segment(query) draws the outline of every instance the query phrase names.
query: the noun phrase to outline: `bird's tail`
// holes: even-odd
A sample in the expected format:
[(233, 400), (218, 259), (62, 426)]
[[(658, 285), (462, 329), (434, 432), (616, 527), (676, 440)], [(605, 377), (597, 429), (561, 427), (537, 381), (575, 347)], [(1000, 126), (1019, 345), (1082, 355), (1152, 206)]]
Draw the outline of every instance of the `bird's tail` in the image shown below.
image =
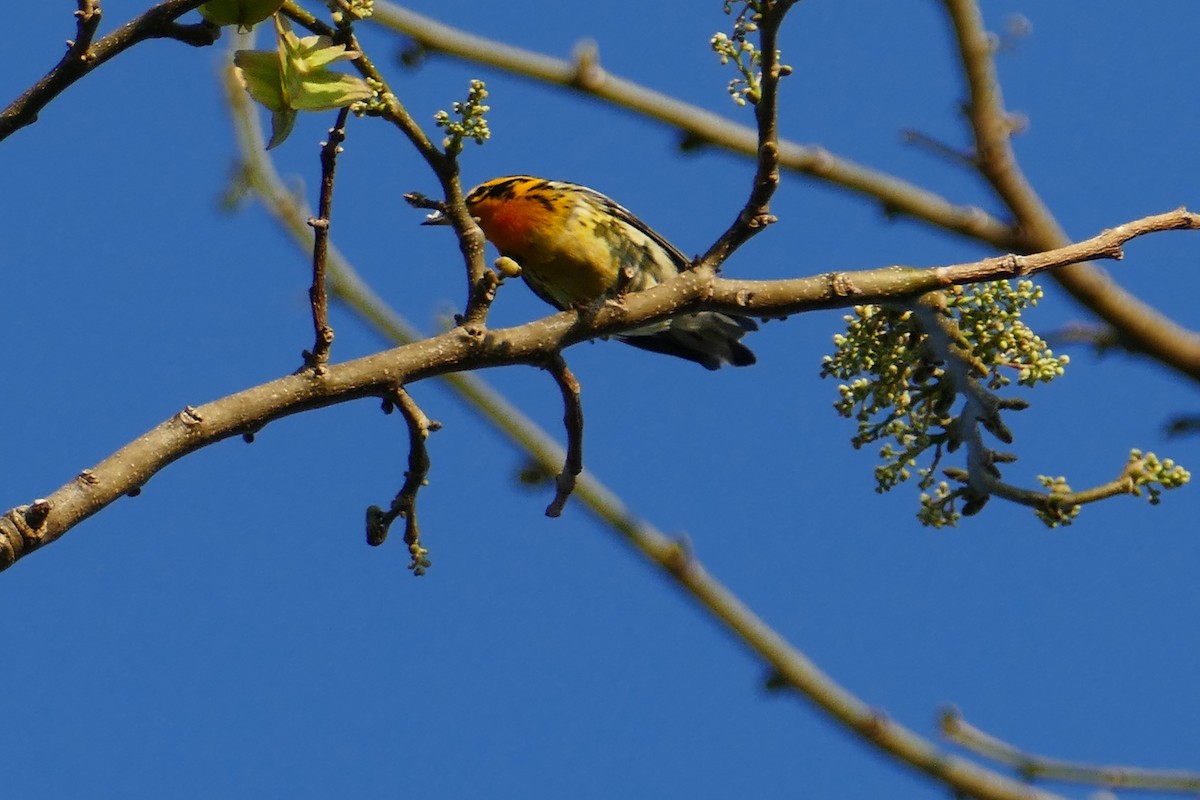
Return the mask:
[(710, 370), (716, 370), (725, 363), (740, 367), (756, 363), (756, 356), (740, 340), (745, 334), (758, 329), (757, 323), (750, 318), (710, 311), (705, 311), (673, 318), (667, 324), (631, 331), (616, 337), (629, 344), (646, 350), (678, 357), (698, 363)]

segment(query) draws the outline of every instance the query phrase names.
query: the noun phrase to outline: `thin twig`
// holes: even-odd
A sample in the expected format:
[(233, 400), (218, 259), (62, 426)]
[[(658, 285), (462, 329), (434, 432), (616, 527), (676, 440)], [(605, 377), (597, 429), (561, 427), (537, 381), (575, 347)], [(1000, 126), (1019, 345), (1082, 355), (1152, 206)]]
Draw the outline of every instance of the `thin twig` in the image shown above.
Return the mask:
[(976, 168), (977, 160), (975, 154), (964, 151), (923, 132), (913, 128), (906, 128), (901, 131), (901, 135), (905, 143), (924, 150), (956, 166), (970, 168), (973, 172)]
[(75, 13), (77, 24), (77, 32), (76, 39), (68, 43), (68, 50), (63, 60), (66, 62), (85, 59), (101, 20), (102, 12), (99, 0), (77, 0), (78, 9)]
[(314, 231), (312, 284), (309, 291), (315, 335), (313, 351), (304, 353), (305, 367), (320, 372), (328, 360), (329, 352), (335, 334), (328, 322), (328, 298), (326, 282), (327, 257), (331, 211), (337, 156), (341, 151), (341, 145), (345, 138), (345, 129), (349, 107), (339, 109), (335, 124), (329, 131), (328, 140), (322, 144), (320, 159), (322, 174), (318, 216), (307, 221)]
[(35, 122), (41, 110), (69, 86), (109, 59), (137, 44), (150, 38), (172, 38), (194, 46), (212, 45), (220, 35), (220, 29), (206, 21), (192, 25), (178, 25), (174, 19), (202, 4), (205, 0), (168, 0), (150, 9), (93, 44), (92, 39), (99, 23), (101, 14), (98, 0), (78, 0), (77, 35), (60, 62), (42, 78), (0, 113), (0, 142), (19, 129)]
[(1135, 455), (1130, 458), (1116, 478), (1085, 490), (1054, 492), (1041, 492), (1025, 489), (996, 481), (989, 487), (992, 493), (1009, 501), (1061, 517), (1068, 516), (1074, 508), (1094, 503), (1123, 495), (1136, 495), (1140, 491), (1138, 479), (1146, 474), (1146, 463)]
[(386, 396), (387, 409), (398, 408), (406, 421), (410, 445), (407, 469), (403, 485), (386, 512), (374, 505), (367, 510), (367, 542), (374, 547), (380, 545), (386, 540), (390, 526), (397, 517), (405, 517), (404, 539), (411, 556), (410, 568), (417, 576), (424, 575), (430, 564), (428, 551), (422, 546), (416, 512), (416, 500), (419, 489), (425, 484), (431, 464), (426, 444), (429, 433), (441, 429), (441, 424), (428, 418), (404, 388), (396, 386)]
[(1108, 788), (1163, 791), (1195, 794), (1200, 790), (1200, 773), (1182, 770), (1158, 770), (1135, 767), (1095, 765), (1051, 758), (1026, 752), (971, 725), (954, 709), (947, 709), (941, 714), (940, 723), (943, 734), (947, 739), (984, 758), (1010, 767), (1027, 781), (1037, 779), (1103, 786)]
[(555, 353), (544, 366), (560, 388), (564, 407), (564, 423), (567, 435), (567, 449), (563, 465), (555, 480), (556, 491), (555, 496), (545, 511), (546, 516), (554, 518), (560, 516), (582, 470), (583, 460), (583, 415), (579, 383), (567, 365), (561, 353)]
[(429, 216), (436, 218), (446, 213), (446, 205), (444, 201), (437, 200), (430, 198), (419, 192), (411, 192), (403, 195), (403, 199), (412, 207), (434, 211), (439, 213)]
[[(438, 149), (392, 91), (381, 73), (365, 54), (351, 62), (361, 75), (379, 87), (382, 104), (375, 113), (394, 125), (407, 137), (433, 171), (441, 186), (445, 199), (444, 214), (456, 234), (467, 271), (468, 287), (466, 307), (458, 322), (464, 326), (481, 330), (491, 303), (485, 301), (495, 289), (486, 287), (490, 272), (486, 267), (484, 237), (466, 208), (459, 178), (459, 168), (455, 155)], [(350, 27), (333, 28), (291, 0), (286, 0), (280, 10), (297, 24), (314, 33), (329, 36), (357, 52), (364, 53)]]
[(785, 16), (797, 0), (776, 0), (765, 10), (759, 23), (761, 62), (761, 96), (754, 104), (757, 127), (757, 166), (749, 198), (733, 224), (717, 239), (700, 260), (699, 264), (716, 270), (740, 246), (776, 219), (768, 213), (770, 200), (779, 184), (778, 99), (778, 84), (783, 75), (778, 52), (778, 32)]

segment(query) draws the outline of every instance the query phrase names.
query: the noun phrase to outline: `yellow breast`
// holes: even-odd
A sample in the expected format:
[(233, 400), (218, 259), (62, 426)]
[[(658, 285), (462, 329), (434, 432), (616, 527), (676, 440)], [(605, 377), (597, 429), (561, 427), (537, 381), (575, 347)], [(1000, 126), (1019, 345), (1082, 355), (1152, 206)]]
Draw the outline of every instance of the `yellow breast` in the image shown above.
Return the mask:
[(467, 198), (467, 205), (489, 241), (504, 255), (519, 263), (526, 280), (539, 295), (560, 308), (597, 301), (615, 287), (620, 269), (628, 267), (635, 271), (630, 289), (642, 290), (677, 274), (679, 256), (668, 252), (652, 232), (613, 202), (583, 187), (522, 176), (495, 179), (475, 188)]

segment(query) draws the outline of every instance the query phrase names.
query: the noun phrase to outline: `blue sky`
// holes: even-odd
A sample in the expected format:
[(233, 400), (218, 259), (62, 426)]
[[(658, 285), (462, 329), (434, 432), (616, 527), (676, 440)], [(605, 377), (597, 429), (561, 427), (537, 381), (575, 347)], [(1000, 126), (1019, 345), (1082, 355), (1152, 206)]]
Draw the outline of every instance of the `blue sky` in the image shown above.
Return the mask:
[[(400, 484), (408, 449), (403, 424), (364, 401), (273, 423), (250, 445), (230, 440), (185, 458), (63, 539), (0, 575), (0, 660), (10, 684), (0, 711), (7, 797), (574, 797), (924, 796), (941, 790), (865, 750), (802, 701), (764, 691), (765, 669), (573, 503), (559, 521), (541, 515), (549, 494), (516, 485), (522, 458), (434, 381), (411, 387), (415, 399), (445, 427), (429, 440), (433, 469), (419, 504), (433, 570), (414, 580), (399, 538), (376, 550), (362, 543), (362, 510), (388, 501)], [(760, 364), (716, 373), (612, 343), (581, 344), (566, 354), (584, 389), (587, 467), (661, 530), (688, 536), (705, 565), (842, 685), (902, 722), (933, 736), (937, 709), (952, 702), (975, 724), (1033, 751), (1088, 761), (1196, 769), (1198, 504), (1194, 487), (1169, 494), (1159, 508), (1125, 497), (1084, 511), (1073, 528), (1049, 532), (1029, 512), (997, 502), (955, 531), (919, 527), (914, 489), (873, 494), (874, 453), (850, 449), (851, 424), (834, 416), (835, 386), (817, 375), (841, 316), (831, 311), (771, 323), (748, 339)], [(4, 508), (40, 497), (177, 411), (293, 371), (311, 339), (305, 259), (254, 203), (233, 215), (218, 210), (236, 152), (215, 76), (226, 51), (151, 41), (97, 70), (0, 147), (8, 199), (0, 224), (11, 386), (0, 397)], [(1073, 237), (1199, 200), (1198, 5), (1178, 0), (1135, 10), (1126, 2), (987, 2), (990, 27), (1024, 13), (1033, 32), (998, 61), (1008, 106), (1031, 120), (1015, 147), (1025, 171)], [(524, 172), (589, 184), (621, 201), (689, 253), (703, 251), (741, 207), (753, 169), (745, 159), (719, 153), (678, 154), (673, 132), (570, 93), (436, 57), (414, 72), (393, 66), (391, 40), (365, 31), (364, 41), (416, 118), (427, 122), (479, 76), (489, 81), (493, 141), (464, 155), (465, 182)], [(781, 133), (919, 183), (960, 202), (996, 207), (974, 176), (902, 141), (903, 128), (965, 145), (956, 61), (938, 3), (805, 1), (785, 25)], [(1167, 419), (1196, 409), (1196, 387), (1140, 359), (1078, 350), (1065, 379), (1027, 395), (1034, 406), (1011, 421), (1021, 459), (1005, 475), (1027, 485), (1037, 473), (1065, 474), (1079, 488), (1112, 478), (1133, 446), (1200, 466), (1196, 439), (1166, 440)], [(608, 70), (744, 122), (706, 41), (727, 23), (716, 1), (641, 4), (446, 2), (424, 13), (507, 42), (562, 56), (590, 37)], [(462, 299), (462, 269), (448, 231), (425, 229), (399, 196), (437, 184), (398, 134), (374, 120), (353, 120), (338, 176), (333, 239), (371, 284), (419, 327), (436, 330)], [(788, 174), (772, 208), (781, 221), (729, 260), (727, 274), (761, 279), (894, 264), (943, 264), (988, 255), (988, 250), (909, 221), (885, 222), (877, 205)], [(1192, 328), (1199, 237), (1175, 232), (1130, 244), (1125, 262), (1107, 266), (1125, 285)], [(72, 3), (30, 3), (5, 49), (0, 95), (7, 103), (52, 65), (73, 33)], [(511, 368), (483, 376), (557, 437), (562, 405), (547, 374)], [(318, 143), (332, 115), (306, 117), (277, 155), (281, 170), (314, 201)], [(519, 283), (503, 286), (491, 323), (517, 325), (549, 310)], [(385, 346), (363, 323), (336, 307), (335, 361)], [(1052, 286), (1029, 321), (1045, 332), (1086, 317)], [(147, 3), (110, 0), (104, 31), (132, 16)]]

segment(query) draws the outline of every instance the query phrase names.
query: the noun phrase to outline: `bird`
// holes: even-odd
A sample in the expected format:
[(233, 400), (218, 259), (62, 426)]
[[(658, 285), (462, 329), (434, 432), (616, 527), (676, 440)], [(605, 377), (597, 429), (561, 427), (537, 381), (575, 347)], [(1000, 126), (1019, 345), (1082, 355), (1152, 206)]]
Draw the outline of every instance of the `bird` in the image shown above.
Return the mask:
[[(583, 185), (523, 175), (495, 177), (473, 188), (465, 197), (466, 207), (499, 255), (518, 264), (523, 280), (538, 297), (561, 311), (588, 305), (613, 295), (624, 281), (623, 291), (642, 291), (669, 280), (690, 267), (690, 260), (665, 238), (611, 198)], [(756, 355), (739, 340), (758, 327), (754, 319), (710, 310), (681, 315), (619, 334), (615, 338), (641, 349), (686, 359), (714, 371), (726, 363), (741, 367), (756, 363)], [(425, 224), (446, 224), (444, 215), (434, 214)]]

